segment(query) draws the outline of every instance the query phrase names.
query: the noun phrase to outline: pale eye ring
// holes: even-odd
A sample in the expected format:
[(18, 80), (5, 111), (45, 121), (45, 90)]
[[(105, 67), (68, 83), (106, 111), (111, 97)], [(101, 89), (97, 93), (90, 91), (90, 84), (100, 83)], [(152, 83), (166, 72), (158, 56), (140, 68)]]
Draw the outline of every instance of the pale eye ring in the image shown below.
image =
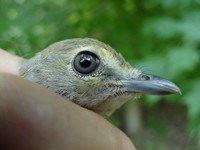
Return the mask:
[(99, 57), (95, 54), (89, 51), (83, 51), (79, 53), (75, 56), (73, 64), (74, 65), (74, 69), (78, 72), (82, 74), (87, 75), (93, 73), (99, 66), (100, 62)]

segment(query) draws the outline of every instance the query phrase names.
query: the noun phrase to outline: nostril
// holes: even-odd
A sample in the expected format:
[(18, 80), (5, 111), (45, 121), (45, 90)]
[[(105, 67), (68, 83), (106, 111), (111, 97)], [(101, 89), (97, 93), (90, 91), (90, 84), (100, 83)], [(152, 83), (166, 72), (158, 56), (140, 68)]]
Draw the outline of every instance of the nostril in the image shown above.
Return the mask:
[(150, 80), (150, 77), (146, 75), (142, 75), (141, 78), (141, 79), (145, 81)]

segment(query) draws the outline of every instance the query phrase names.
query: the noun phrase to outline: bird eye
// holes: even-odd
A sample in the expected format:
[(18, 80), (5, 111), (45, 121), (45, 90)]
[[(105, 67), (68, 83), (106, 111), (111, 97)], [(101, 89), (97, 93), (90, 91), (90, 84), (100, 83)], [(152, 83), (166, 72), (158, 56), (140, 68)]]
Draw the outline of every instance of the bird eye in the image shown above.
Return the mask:
[(91, 52), (87, 51), (83, 51), (83, 52), (78, 53), (74, 60), (74, 67), (76, 71), (82, 74), (89, 74), (93, 72), (98, 68), (100, 61), (97, 55)]

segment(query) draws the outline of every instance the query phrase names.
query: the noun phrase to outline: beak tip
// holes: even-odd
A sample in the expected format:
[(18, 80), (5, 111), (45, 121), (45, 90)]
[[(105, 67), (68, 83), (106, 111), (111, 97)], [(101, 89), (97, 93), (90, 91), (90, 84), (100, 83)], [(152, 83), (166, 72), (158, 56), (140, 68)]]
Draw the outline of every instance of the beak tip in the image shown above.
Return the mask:
[(171, 82), (166, 80), (168, 83), (168, 87), (171, 91), (171, 95), (172, 94), (180, 93), (178, 94), (182, 95), (182, 92), (180, 88), (175, 84)]
[(180, 93), (178, 94), (182, 95), (182, 92), (178, 86), (175, 92), (176, 93)]
[[(180, 88), (175, 84), (171, 82), (167, 82), (171, 84), (168, 84), (167, 89), (167, 91), (169, 91), (168, 95), (169, 94), (173, 94), (180, 93), (178, 94), (182, 95), (182, 92)], [(170, 86), (169, 87), (169, 85), (170, 85)]]

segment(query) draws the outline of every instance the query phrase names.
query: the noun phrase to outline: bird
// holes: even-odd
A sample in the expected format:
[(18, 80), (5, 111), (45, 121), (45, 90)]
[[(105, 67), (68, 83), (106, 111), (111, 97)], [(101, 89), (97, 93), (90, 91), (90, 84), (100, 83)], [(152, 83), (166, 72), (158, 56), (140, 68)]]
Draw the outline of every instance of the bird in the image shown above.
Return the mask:
[(121, 54), (117, 52), (110, 46), (98, 40), (90, 38), (75, 38), (73, 39), (69, 39), (57, 42), (51, 45), (38, 53), (30, 59), (23, 60), (20, 65), (20, 76), (26, 79), (38, 84), (52, 92), (56, 93), (65, 99), (73, 102), (83, 107), (93, 111), (101, 115), (106, 118), (110, 117), (115, 110), (119, 108), (130, 99), (139, 99), (143, 94), (162, 95), (181, 93), (180, 88), (175, 84), (163, 78), (149, 74), (147, 74), (138, 69), (133, 67), (125, 60)]

